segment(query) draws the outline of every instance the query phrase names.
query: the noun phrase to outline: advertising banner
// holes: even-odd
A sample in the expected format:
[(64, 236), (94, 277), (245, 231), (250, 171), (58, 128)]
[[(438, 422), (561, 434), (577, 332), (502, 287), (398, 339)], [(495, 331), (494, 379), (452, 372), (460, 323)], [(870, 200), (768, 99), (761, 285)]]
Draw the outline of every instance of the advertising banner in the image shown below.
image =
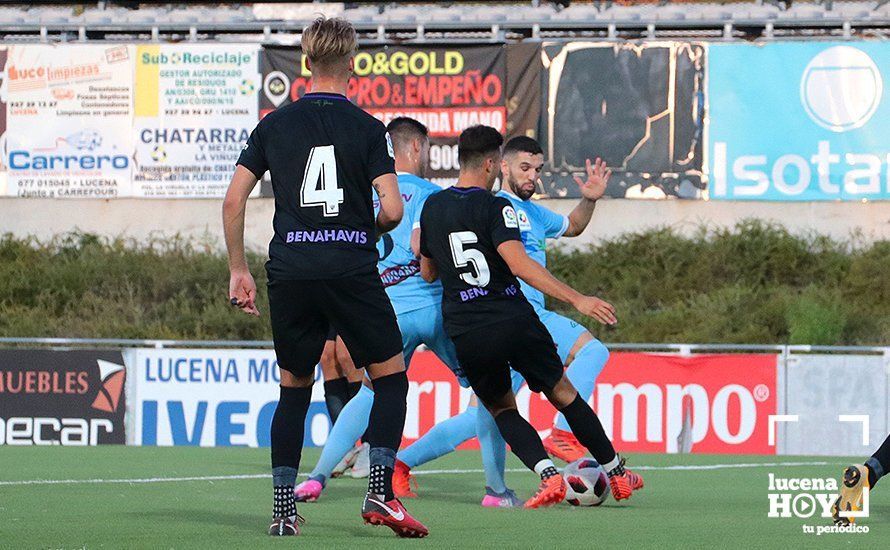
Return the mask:
[[(592, 400), (604, 426), (618, 448), (630, 452), (677, 452), (685, 437), (694, 452), (719, 453), (775, 454), (775, 448), (767, 444), (767, 416), (776, 413), (776, 355), (720, 355), (687, 357), (633, 353), (613, 353), (599, 380)], [(268, 446), (271, 421), (278, 399), (278, 372), (273, 350), (225, 350), (139, 349), (131, 372), (136, 378), (135, 443), (142, 445), (243, 446)], [(459, 386), (450, 370), (429, 350), (416, 352), (409, 369), (408, 409), (402, 445), (413, 443), (438, 423), (465, 411), (472, 392)], [(523, 387), (517, 396), (518, 409), (544, 437), (550, 431), (557, 412), (544, 397)], [(304, 446), (324, 445), (330, 428), (320, 379), (313, 387), (312, 401), (306, 421)], [(479, 448), (473, 439), (460, 448)]]
[[(786, 391), (785, 414), (795, 415), (798, 420), (782, 424), (779, 453), (792, 455), (870, 456), (890, 432), (887, 398), (890, 392), (886, 357), (873, 355), (836, 355), (792, 354), (788, 359), (785, 380)], [(852, 379), (869, 382), (855, 385), (838, 384), (838, 380)]]
[(4, 162), (7, 172), (6, 194), (12, 196), (58, 198), (109, 198), (130, 195), (132, 142), (133, 47), (123, 45), (14, 45), (8, 47), (2, 91), (7, 105)]
[[(776, 454), (776, 447), (768, 445), (768, 416), (777, 413), (776, 377), (777, 355), (707, 355), (687, 357), (641, 353), (614, 352), (598, 379), (592, 398), (592, 404), (616, 448), (626, 452), (674, 453), (679, 452), (742, 454)], [(542, 394), (534, 394), (524, 386), (516, 398), (519, 410), (543, 436), (549, 435), (557, 412)], [(456, 393), (456, 382), (448, 391), (436, 381), (436, 388), (429, 384), (430, 395), (421, 396), (418, 420), (421, 433), (434, 423), (434, 418), (443, 416), (443, 398), (432, 393), (445, 392)], [(452, 414), (458, 412), (458, 401), (452, 396)], [(406, 424), (406, 442), (413, 435)], [(478, 448), (475, 441), (463, 448)]]
[(541, 137), (545, 147), (544, 193), (552, 197), (578, 197), (579, 193), (571, 175), (583, 173), (586, 159), (602, 158), (614, 171), (606, 194), (620, 198), (700, 198), (703, 187), (704, 80), (707, 50), (703, 44), (683, 42), (609, 43), (576, 41), (544, 44), (542, 51), (544, 89)]
[[(136, 377), (135, 444), (166, 446), (268, 446), (271, 422), (279, 397), (279, 375), (274, 350), (232, 350), (138, 349), (129, 371)], [(465, 409), (472, 393), (457, 386), (452, 373), (431, 352), (417, 352), (409, 370), (408, 416), (405, 428), (406, 443), (417, 439), (437, 422), (444, 420)], [(330, 428), (320, 375), (318, 370), (305, 426), (304, 447), (324, 446)]]
[(890, 75), (890, 45), (878, 42), (795, 42), (759, 44), (714, 45), (709, 48), (709, 70), (708, 79), (710, 175), (709, 194), (711, 199), (795, 201), (890, 199), (888, 156), (890, 152), (890, 103), (883, 95), (883, 77)]
[(258, 68), (259, 46), (231, 44), (165, 44), (161, 45), (140, 45), (135, 48), (135, 77), (136, 87), (134, 129), (136, 147), (133, 195), (146, 197), (220, 197), (224, 195), (240, 152), (257, 121), (258, 95), (260, 83)]
[[(455, 181), (458, 169), (456, 137), (467, 127), (479, 124), (489, 125), (503, 132), (507, 132), (506, 79), (506, 58), (504, 45), (405, 46), (363, 47), (356, 56), (354, 77), (350, 81), (347, 95), (357, 105), (385, 123), (398, 116), (412, 117), (424, 123), (430, 131), (431, 142), (429, 179), (444, 185)], [(309, 91), (311, 74), (300, 51), (294, 48), (265, 47), (262, 56), (263, 94), (260, 100), (261, 116), (276, 108), (290, 103)]]
[(0, 445), (50, 445), (79, 446), (126, 443), (125, 423), (124, 419), (126, 407), (125, 385), (126, 371), (121, 353), (117, 351), (94, 350), (55, 351), (45, 350), (0, 350)]
[[(135, 364), (129, 367), (136, 378), (136, 390), (138, 401), (135, 405), (135, 441), (136, 445), (182, 446), (268, 446), (271, 422), (279, 397), (279, 375), (274, 350), (138, 349), (135, 354)], [(323, 397), (322, 384), (314, 385), (311, 407), (307, 416), (306, 446), (322, 445), (326, 439), (329, 425)]]

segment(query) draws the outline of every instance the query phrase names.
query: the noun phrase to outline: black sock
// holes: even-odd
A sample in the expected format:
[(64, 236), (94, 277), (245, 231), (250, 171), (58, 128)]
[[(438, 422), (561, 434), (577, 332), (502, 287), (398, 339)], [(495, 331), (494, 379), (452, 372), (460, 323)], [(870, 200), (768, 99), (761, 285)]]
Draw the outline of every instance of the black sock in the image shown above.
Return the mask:
[(550, 460), (546, 452), (540, 438), (534, 428), (520, 415), (516, 409), (508, 409), (499, 413), (494, 419), (503, 438), (510, 446), (512, 451), (529, 469), (534, 471), (536, 466), (543, 460)]
[(298, 469), (300, 461), (304, 435), (304, 426), (311, 396), (311, 387), (303, 388), (282, 387), (280, 389), (280, 398), (273, 417), (271, 427), (271, 453), (273, 469), (283, 467)]
[(273, 517), (277, 518), (282, 517), (291, 517), (297, 514), (295, 497), (294, 496), (294, 485), (274, 485)]
[(351, 397), (349, 393), (348, 380), (344, 377), (334, 379), (324, 382), (325, 401), (330, 419), (332, 424), (335, 423), (341, 411)]
[(555, 466), (546, 466), (542, 471), (540, 475), (541, 479), (544, 480), (559, 474)]
[[(374, 400), (370, 414), (369, 423), (365, 436), (370, 447), (371, 476), (369, 478), (369, 492), (381, 495), (388, 501), (393, 498), (391, 480), (395, 462), (396, 452), (400, 446), (407, 408), (406, 401), (408, 386), (408, 380), (405, 371), (374, 379)], [(382, 486), (383, 492), (379, 492)]]
[(311, 388), (293, 388), (281, 386), (279, 402), (273, 416), (271, 428), (271, 456), (273, 476), (273, 517), (288, 517), (296, 515), (296, 505), (293, 492), (301, 455), (305, 420), (311, 396)]
[(598, 462), (605, 467), (616, 459), (616, 452), (611, 442), (606, 434), (598, 417), (590, 407), (580, 396), (576, 395), (575, 401), (560, 410), (579, 442), (587, 448)]
[(865, 462), (869, 474), (868, 477), (869, 485), (872, 489), (880, 478), (890, 470), (890, 436), (888, 436), (877, 451)]
[(392, 480), (394, 469), (395, 451), (387, 448), (375, 448), (370, 451), (369, 456), (371, 466), (369, 475), (368, 492), (376, 495), (386, 503), (395, 497), (392, 488)]

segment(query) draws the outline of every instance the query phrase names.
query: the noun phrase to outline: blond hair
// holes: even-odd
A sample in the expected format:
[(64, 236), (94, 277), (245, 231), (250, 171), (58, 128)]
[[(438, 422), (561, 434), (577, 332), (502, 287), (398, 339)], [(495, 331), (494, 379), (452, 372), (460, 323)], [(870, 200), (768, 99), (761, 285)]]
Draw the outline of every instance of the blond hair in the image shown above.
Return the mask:
[(301, 45), (303, 52), (311, 62), (313, 71), (330, 69), (341, 70), (343, 65), (347, 63), (357, 49), (356, 31), (350, 22), (341, 18), (327, 18), (323, 16), (316, 19), (309, 26), (304, 29), (301, 40)]

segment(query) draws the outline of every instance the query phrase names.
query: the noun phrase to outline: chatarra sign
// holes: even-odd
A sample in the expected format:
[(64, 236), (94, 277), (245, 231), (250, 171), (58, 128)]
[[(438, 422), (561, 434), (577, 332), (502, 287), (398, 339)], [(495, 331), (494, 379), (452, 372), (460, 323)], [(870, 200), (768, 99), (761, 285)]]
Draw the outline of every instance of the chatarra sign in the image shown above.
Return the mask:
[(51, 445), (80, 446), (104, 444), (124, 444), (126, 440), (124, 416), (126, 406), (125, 387), (126, 372), (121, 353), (117, 351), (92, 350), (55, 351), (47, 350), (2, 350), (0, 354), (0, 445)]

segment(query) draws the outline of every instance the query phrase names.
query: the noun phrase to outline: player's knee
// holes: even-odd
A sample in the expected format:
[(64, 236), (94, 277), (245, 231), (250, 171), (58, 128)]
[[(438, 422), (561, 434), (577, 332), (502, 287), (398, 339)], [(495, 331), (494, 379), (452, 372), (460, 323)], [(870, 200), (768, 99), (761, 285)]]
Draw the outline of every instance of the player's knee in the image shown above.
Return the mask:
[(367, 371), (372, 381), (382, 377), (401, 372), (405, 372), (405, 366), (404, 359), (401, 353), (400, 353), (387, 360), (379, 363), (373, 363), (367, 366)]
[(341, 368), (353, 370), (355, 369), (355, 365), (349, 352), (345, 345), (338, 342), (336, 346), (335, 355), (336, 360), (341, 367)]
[(593, 357), (598, 362), (604, 363), (608, 360), (610, 353), (607, 347), (603, 343), (595, 339), (593, 339), (582, 347), (582, 352), (586, 355)]
[(516, 405), (514, 396), (511, 392), (499, 398), (487, 398), (483, 400), (480, 399), (485, 407), (490, 412), (491, 416), (496, 418), (501, 413), (512, 409), (516, 409)]
[(561, 379), (550, 389), (544, 391), (545, 395), (552, 404), (558, 409), (564, 408), (573, 402), (578, 394), (576, 389), (564, 374)]
[(314, 382), (314, 378), (313, 374), (299, 376), (285, 369), (280, 369), (280, 385), (284, 387), (297, 388), (304, 388), (311, 387)]
[(334, 346), (326, 344), (322, 352), (320, 362), (325, 381), (339, 377), (339, 368), (336, 352)]

